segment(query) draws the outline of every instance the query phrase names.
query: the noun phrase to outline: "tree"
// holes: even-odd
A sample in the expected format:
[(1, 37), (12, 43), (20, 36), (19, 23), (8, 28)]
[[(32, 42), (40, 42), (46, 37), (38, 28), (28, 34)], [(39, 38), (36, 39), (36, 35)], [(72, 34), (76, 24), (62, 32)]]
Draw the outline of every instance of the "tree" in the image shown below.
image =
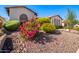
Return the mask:
[(74, 12), (75, 11), (73, 11), (69, 9), (68, 10), (67, 20), (68, 22), (68, 26), (72, 27), (77, 23), (76, 16)]

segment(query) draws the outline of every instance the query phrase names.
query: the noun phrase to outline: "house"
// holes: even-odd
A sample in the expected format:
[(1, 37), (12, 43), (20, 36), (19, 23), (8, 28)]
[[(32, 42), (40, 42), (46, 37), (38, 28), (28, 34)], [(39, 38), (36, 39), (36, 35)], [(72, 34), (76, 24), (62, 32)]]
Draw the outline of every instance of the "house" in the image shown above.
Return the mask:
[(74, 27), (79, 27), (79, 24), (75, 24)]
[(65, 20), (62, 20), (62, 27), (68, 26), (67, 25)]
[(10, 20), (16, 20), (17, 19), (21, 21), (22, 22), (29, 20), (33, 18), (37, 18), (37, 13), (28, 8), (24, 6), (13, 6), (11, 7), (6, 7), (7, 12), (10, 18)]
[(55, 16), (48, 17), (51, 19), (51, 23), (58, 26), (62, 26), (62, 20), (63, 20), (59, 15), (55, 15)]
[(62, 20), (62, 23), (63, 27), (68, 26), (69, 26), (68, 23), (70, 22), (67, 20)]

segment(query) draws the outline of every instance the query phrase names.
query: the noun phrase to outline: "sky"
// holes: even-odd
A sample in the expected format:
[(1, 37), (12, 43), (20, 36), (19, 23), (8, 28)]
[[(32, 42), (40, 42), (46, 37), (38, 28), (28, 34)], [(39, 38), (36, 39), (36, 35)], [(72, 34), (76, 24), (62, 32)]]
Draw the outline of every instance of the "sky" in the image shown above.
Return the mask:
[[(46, 17), (50, 16), (59, 15), (64, 19), (68, 18), (67, 17), (67, 10), (70, 9), (74, 11), (76, 15), (78, 20), (79, 20), (79, 5), (27, 5), (25, 6), (31, 9), (37, 13), (38, 15), (38, 17)], [(2, 16), (7, 19), (9, 19), (9, 17), (6, 11), (5, 7), (9, 6), (7, 5), (0, 5), (0, 16)]]

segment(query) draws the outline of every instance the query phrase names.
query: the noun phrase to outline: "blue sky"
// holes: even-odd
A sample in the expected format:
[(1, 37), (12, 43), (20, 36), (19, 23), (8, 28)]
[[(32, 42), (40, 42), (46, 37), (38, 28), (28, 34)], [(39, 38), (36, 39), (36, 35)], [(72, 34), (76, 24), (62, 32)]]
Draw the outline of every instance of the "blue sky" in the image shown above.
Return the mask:
[[(55, 15), (59, 15), (64, 19), (66, 19), (67, 15), (67, 9), (70, 9), (74, 11), (77, 17), (78, 20), (79, 18), (79, 6), (77, 5), (28, 5), (25, 7), (27, 7), (31, 9), (37, 13), (39, 17), (46, 17)], [(6, 19), (10, 17), (8, 16), (6, 11), (5, 8), (6, 7), (8, 6), (6, 5), (0, 5), (0, 16), (2, 16), (6, 18)]]

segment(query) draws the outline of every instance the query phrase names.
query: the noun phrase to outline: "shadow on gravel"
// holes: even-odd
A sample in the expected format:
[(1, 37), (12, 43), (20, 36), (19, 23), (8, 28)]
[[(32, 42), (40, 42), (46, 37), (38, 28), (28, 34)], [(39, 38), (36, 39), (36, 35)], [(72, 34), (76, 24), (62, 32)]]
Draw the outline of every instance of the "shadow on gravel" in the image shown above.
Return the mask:
[(13, 49), (13, 47), (12, 38), (6, 38), (6, 39), (3, 46), (1, 50), (1, 53), (10, 53)]
[(34, 38), (35, 43), (44, 44), (48, 42), (49, 43), (54, 41), (55, 40), (57, 39), (53, 37), (48, 36), (50, 35), (45, 33), (39, 32), (38, 32)]
[(4, 34), (5, 32), (8, 36), (9, 35), (15, 32), (18, 32), (20, 30), (9, 31), (11, 30), (4, 29)]
[(55, 30), (54, 34), (53, 32), (52, 34), (56, 35), (60, 35), (61, 33), (61, 31), (59, 30)]

